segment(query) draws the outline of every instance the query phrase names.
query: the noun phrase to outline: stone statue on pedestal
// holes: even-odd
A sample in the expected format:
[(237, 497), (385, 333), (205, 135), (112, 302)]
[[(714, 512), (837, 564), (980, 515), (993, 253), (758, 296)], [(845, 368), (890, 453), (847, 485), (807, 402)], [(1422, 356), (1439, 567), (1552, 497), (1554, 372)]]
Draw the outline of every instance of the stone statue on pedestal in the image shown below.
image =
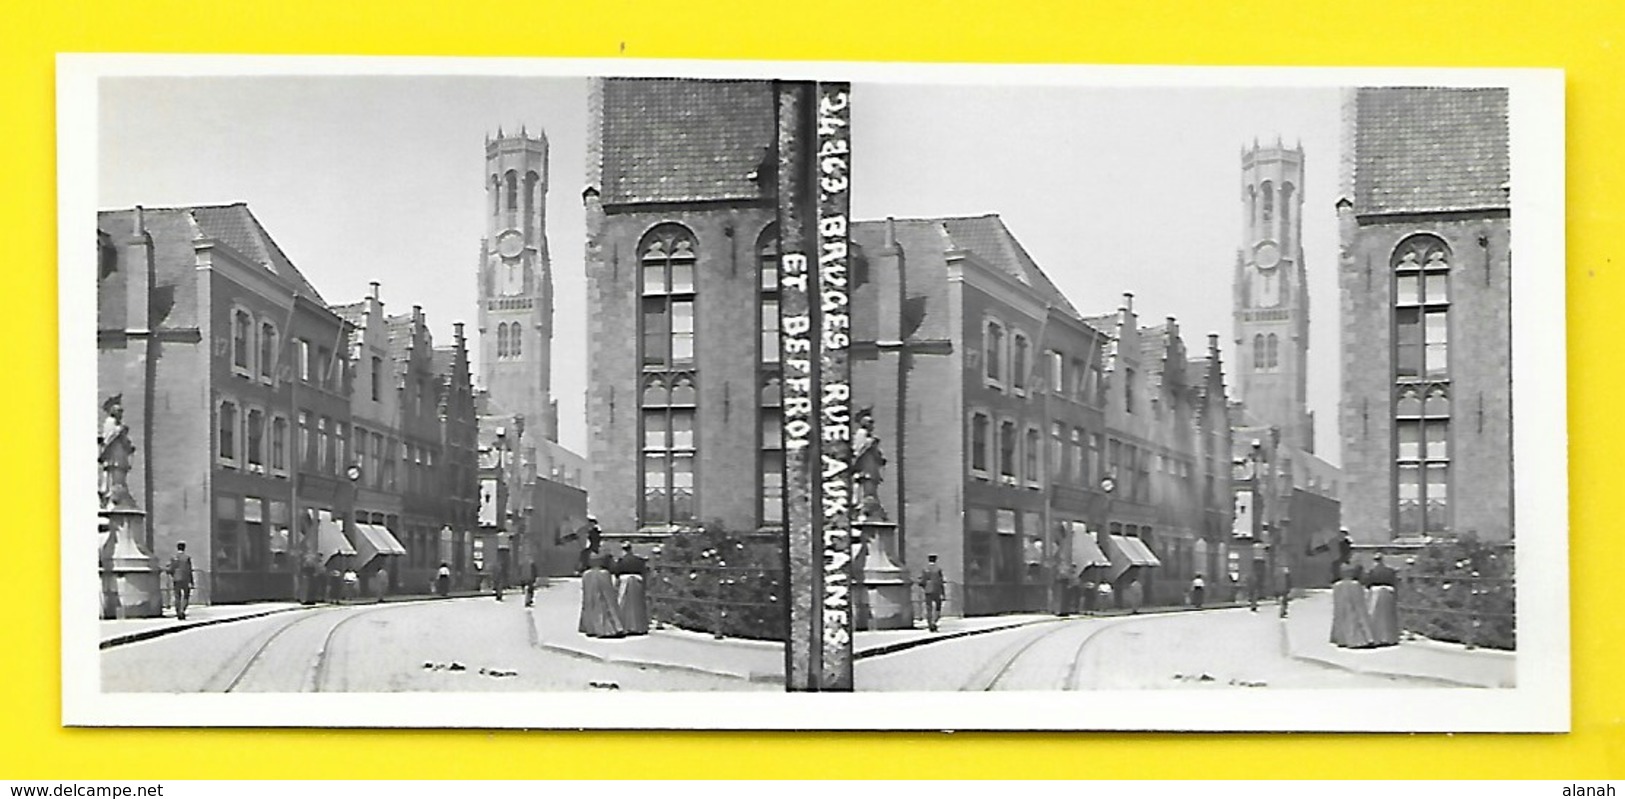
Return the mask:
[(874, 432), (874, 422), (871, 410), (865, 407), (857, 412), (855, 431), (852, 437), (853, 504), (856, 520), (886, 520), (887, 514), (879, 499), (879, 485), (882, 480), (881, 470), (887, 462), (880, 447), (880, 441)]
[(104, 416), (99, 435), (100, 452), (98, 457), (100, 468), (99, 494), (103, 508), (124, 507), (135, 507), (135, 502), (128, 485), (128, 476), (131, 469), (132, 458), (136, 448), (131, 439), (129, 427), (123, 423), (122, 394), (110, 397), (103, 405)]

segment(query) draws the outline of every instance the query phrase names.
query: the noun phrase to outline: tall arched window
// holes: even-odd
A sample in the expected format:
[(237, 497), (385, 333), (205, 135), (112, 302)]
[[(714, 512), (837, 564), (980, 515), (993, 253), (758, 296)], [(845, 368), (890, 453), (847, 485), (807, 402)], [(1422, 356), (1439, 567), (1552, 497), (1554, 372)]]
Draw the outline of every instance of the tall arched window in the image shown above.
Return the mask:
[(505, 175), (506, 192), (505, 205), (505, 210), (511, 215), (515, 213), (518, 209), (518, 193), (519, 185), (517, 172), (510, 170)]
[(1248, 224), (1255, 226), (1258, 224), (1258, 204), (1257, 187), (1253, 186), (1249, 186), (1247, 192), (1247, 202)]
[(509, 356), (508, 324), (505, 322), (499, 322), (497, 329), (497, 358), (504, 359)]
[(233, 357), (232, 364), (235, 369), (244, 372), (249, 371), (251, 362), (252, 318), (248, 312), (243, 310), (234, 310), (233, 315)]
[(644, 235), (637, 248), (642, 281), (640, 325), (641, 359), (647, 387), (642, 398), (643, 503), (639, 513), (642, 526), (685, 525), (693, 522), (698, 515), (695, 470), (697, 455), (696, 423), (698, 411), (695, 362), (695, 279), (697, 243), (693, 232), (680, 224), (670, 223), (657, 226)]
[(1267, 362), (1266, 357), (1265, 340), (1263, 334), (1255, 334), (1253, 341), (1253, 361), (1255, 371), (1261, 371), (1266, 368)]
[(218, 457), (223, 460), (233, 462), (237, 459), (236, 445), (238, 422), (237, 405), (231, 401), (220, 402), (217, 417), (217, 433)]
[(1271, 181), (1266, 180), (1261, 184), (1262, 204), (1262, 223), (1268, 223), (1272, 221), (1274, 210), (1274, 188)]
[(1266, 344), (1266, 369), (1270, 371), (1276, 371), (1279, 367), (1279, 341), (1276, 334), (1272, 333), (1267, 335)]
[(278, 338), (275, 326), (269, 322), (264, 322), (261, 326), (259, 346), (259, 369), (261, 377), (265, 380), (271, 380), (274, 375)]
[(1029, 368), (1029, 343), (1025, 334), (1016, 331), (1012, 336), (1012, 359), (1010, 380), (1013, 388), (1019, 392), (1025, 390), (1027, 373)]
[(535, 209), (540, 202), (539, 193), (540, 177), (534, 170), (526, 173), (524, 184), (524, 218), (522, 226), (528, 242), (533, 230), (533, 220), (535, 216)]
[(984, 351), (985, 371), (986, 379), (991, 383), (1000, 385), (1003, 381), (1003, 367), (1005, 339), (1005, 332), (1003, 326), (996, 321), (990, 320), (986, 323), (984, 337)]
[(1451, 464), (1449, 337), (1451, 251), (1443, 241), (1433, 235), (1417, 234), (1403, 240), (1391, 256), (1394, 304), (1393, 355), (1395, 389), (1394, 414), (1395, 489), (1394, 530), (1401, 537), (1451, 532), (1449, 496)]
[(523, 356), (523, 343), (522, 324), (518, 322), (514, 322), (509, 324), (509, 345), (510, 357), (517, 358)]
[(1292, 207), (1292, 200), (1295, 189), (1293, 183), (1287, 182), (1282, 185), (1280, 215), (1283, 238), (1289, 235)]

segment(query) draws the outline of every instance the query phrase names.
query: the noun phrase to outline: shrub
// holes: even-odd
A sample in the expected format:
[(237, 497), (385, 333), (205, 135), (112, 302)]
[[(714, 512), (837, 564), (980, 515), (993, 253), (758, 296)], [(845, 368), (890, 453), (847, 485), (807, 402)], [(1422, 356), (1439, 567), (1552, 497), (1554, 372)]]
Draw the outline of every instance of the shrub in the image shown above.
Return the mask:
[(1470, 536), (1431, 543), (1421, 551), (1405, 575), (1400, 602), (1404, 629), (1431, 639), (1489, 648), (1511, 650), (1516, 648), (1514, 558), (1510, 549), (1484, 543)]
[(781, 544), (727, 532), (719, 522), (709, 522), (700, 528), (677, 533), (663, 542), (661, 555), (651, 564), (651, 613), (656, 620), (678, 627), (717, 635), (764, 640), (785, 640), (786, 634), (784, 579)]

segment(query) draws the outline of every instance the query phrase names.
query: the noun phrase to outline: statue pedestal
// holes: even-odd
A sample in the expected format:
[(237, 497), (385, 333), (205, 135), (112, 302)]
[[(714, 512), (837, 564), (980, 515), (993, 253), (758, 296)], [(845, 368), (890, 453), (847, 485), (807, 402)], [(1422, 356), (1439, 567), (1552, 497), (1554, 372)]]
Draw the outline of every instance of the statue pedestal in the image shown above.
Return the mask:
[(888, 553), (888, 548), (895, 545), (897, 525), (893, 522), (874, 520), (860, 520), (853, 523), (855, 530), (861, 532), (863, 544), (862, 581), (863, 585), (858, 622), (859, 629), (879, 630), (912, 628), (912, 586), (908, 574), (896, 565)]
[(100, 514), (108, 520), (109, 535), (102, 544), (99, 561), (102, 590), (102, 618), (154, 618), (162, 615), (162, 599), (158, 566), (153, 557), (145, 551), (146, 529), (146, 514), (139, 509), (116, 507), (103, 509)]

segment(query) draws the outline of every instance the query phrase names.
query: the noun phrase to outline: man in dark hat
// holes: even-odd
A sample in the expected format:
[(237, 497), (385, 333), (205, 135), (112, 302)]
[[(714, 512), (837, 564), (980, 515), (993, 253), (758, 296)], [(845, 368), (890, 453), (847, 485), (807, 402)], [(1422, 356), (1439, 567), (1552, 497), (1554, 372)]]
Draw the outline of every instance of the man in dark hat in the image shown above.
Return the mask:
[(919, 579), (919, 584), (922, 589), (929, 630), (935, 633), (938, 629), (945, 592), (945, 579), (936, 554), (928, 554), (925, 566)]

